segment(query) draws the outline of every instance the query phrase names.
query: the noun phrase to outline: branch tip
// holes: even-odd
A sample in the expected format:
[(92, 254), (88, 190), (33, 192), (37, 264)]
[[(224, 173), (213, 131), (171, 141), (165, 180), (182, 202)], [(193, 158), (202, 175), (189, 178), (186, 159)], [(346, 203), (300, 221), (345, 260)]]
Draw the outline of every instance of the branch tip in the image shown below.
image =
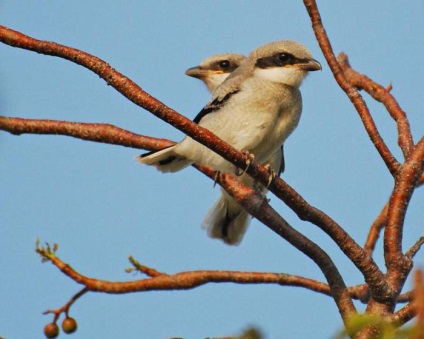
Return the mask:
[(421, 247), (424, 243), (424, 236), (421, 236), (414, 245), (407, 251), (405, 255), (408, 259), (412, 260), (413, 258), (417, 253), (420, 249)]
[(41, 239), (37, 238), (36, 243), (36, 247), (35, 251), (41, 256), (42, 263), (53, 260), (56, 256), (56, 253), (58, 249), (58, 244), (56, 243), (53, 244), (52, 248), (48, 242), (45, 243), (45, 246), (40, 247), (40, 240)]
[(127, 268), (125, 271), (128, 273), (136, 271), (140, 272), (150, 277), (155, 277), (159, 276), (168, 275), (167, 274), (160, 272), (154, 269), (141, 264), (135, 259), (131, 256), (128, 257), (130, 258), (128, 258), (130, 262), (134, 267), (135, 268)]

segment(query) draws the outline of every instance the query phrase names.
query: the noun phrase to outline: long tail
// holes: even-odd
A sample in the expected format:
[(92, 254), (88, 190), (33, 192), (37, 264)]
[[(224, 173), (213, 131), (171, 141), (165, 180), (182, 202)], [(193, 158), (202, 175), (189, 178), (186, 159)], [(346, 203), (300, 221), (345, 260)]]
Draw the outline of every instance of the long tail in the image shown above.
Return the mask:
[(201, 226), (207, 229), (209, 237), (221, 239), (226, 243), (230, 245), (236, 245), (240, 243), (245, 233), (250, 222), (251, 216), (232, 198), (224, 191), (208, 212)]
[(175, 146), (172, 146), (165, 149), (158, 151), (149, 152), (136, 157), (139, 162), (144, 164), (157, 167), (156, 169), (164, 173), (171, 172), (176, 172), (188, 166), (193, 162), (175, 152)]

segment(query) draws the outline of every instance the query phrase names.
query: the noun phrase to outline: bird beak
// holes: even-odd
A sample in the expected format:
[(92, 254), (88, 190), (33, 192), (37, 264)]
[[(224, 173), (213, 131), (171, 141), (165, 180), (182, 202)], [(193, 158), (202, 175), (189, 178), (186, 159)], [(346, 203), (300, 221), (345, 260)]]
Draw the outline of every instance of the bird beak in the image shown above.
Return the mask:
[(188, 68), (190, 69), (186, 70), (185, 74), (189, 76), (201, 79), (207, 76), (208, 75), (208, 71), (204, 69), (200, 66), (195, 66), (197, 67)]
[(312, 59), (307, 62), (302, 64), (299, 64), (300, 68), (307, 71), (313, 71), (322, 70), (322, 66), (321, 65), (317, 60), (313, 59)]

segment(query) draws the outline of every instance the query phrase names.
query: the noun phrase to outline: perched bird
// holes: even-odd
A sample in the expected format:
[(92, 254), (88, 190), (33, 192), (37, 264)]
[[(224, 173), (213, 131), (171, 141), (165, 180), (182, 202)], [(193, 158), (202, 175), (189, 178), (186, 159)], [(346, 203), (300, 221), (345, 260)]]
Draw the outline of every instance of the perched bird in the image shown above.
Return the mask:
[[(263, 163), (279, 150), (286, 139), (298, 125), (302, 109), (302, 101), (299, 87), (309, 71), (321, 70), (321, 65), (313, 57), (306, 47), (294, 41), (277, 41), (260, 47), (251, 52), (220, 86), (214, 92), (211, 100), (200, 112), (193, 121), (209, 130), (237, 149), (247, 151), (253, 154), (256, 162)], [(176, 172), (192, 164), (212, 166), (217, 171), (234, 173), (235, 167), (219, 155), (187, 136), (179, 143), (163, 150), (146, 153), (137, 158), (142, 163), (154, 166), (161, 172)], [(233, 199), (223, 191), (223, 195), (208, 212), (203, 225), (207, 227), (210, 236), (221, 239), (228, 244), (234, 245), (240, 242), (247, 228), (250, 218), (248, 213)], [(243, 174), (237, 179), (247, 186), (254, 187), (255, 182), (249, 175)]]
[[(210, 93), (213, 94), (219, 85), (221, 85), (224, 81), (241, 63), (246, 57), (243, 55), (235, 53), (224, 53), (210, 56), (202, 61), (199, 66), (196, 66), (188, 69), (185, 74), (192, 77), (200, 79), (207, 87)], [(272, 170), (279, 175), (284, 171), (285, 164), (284, 160), (283, 147), (282, 145), (281, 149), (276, 151), (273, 156), (264, 163), (269, 164)]]
[[(211, 56), (203, 60), (200, 65), (190, 68), (186, 71), (186, 75), (199, 79), (204, 83), (212, 95), (215, 91), (224, 81), (241, 63), (246, 57), (240, 54), (232, 53), (225, 53)], [(222, 226), (222, 215), (236, 216), (235, 220), (242, 226), (238, 227), (232, 227), (234, 231), (240, 233), (237, 229), (247, 227), (249, 220), (249, 215), (243, 207), (231, 201), (224, 189), (221, 188), (222, 194), (210, 210), (202, 224), (203, 228), (208, 228), (208, 232), (211, 237), (221, 239), (226, 239), (230, 237), (224, 236), (226, 228)], [(273, 172), (279, 175), (283, 172), (285, 167), (283, 151), (283, 145), (271, 157), (264, 162), (268, 165)], [(267, 192), (266, 188), (255, 182), (255, 189), (265, 196)]]

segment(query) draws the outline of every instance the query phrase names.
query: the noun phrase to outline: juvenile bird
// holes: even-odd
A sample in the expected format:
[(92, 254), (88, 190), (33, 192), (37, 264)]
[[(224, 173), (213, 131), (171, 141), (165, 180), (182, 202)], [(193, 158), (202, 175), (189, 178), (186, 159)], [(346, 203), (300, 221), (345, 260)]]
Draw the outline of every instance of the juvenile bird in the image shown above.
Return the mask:
[[(193, 121), (209, 130), (237, 149), (251, 152), (258, 163), (263, 163), (279, 150), (286, 139), (298, 125), (302, 109), (302, 101), (299, 87), (309, 71), (321, 70), (321, 65), (313, 57), (306, 47), (294, 41), (277, 41), (260, 47), (251, 52), (220, 86), (214, 92), (211, 100), (201, 111)], [(161, 172), (176, 172), (192, 164), (212, 166), (217, 171), (234, 173), (234, 166), (219, 155), (187, 136), (180, 143), (162, 150), (141, 155), (138, 159), (141, 163), (154, 166)], [(220, 238), (228, 244), (234, 245), (240, 242), (247, 228), (250, 219), (248, 213), (224, 191), (222, 196), (207, 214), (204, 223), (212, 237)], [(254, 181), (250, 176), (244, 174), (237, 179), (246, 185), (253, 187)]]

